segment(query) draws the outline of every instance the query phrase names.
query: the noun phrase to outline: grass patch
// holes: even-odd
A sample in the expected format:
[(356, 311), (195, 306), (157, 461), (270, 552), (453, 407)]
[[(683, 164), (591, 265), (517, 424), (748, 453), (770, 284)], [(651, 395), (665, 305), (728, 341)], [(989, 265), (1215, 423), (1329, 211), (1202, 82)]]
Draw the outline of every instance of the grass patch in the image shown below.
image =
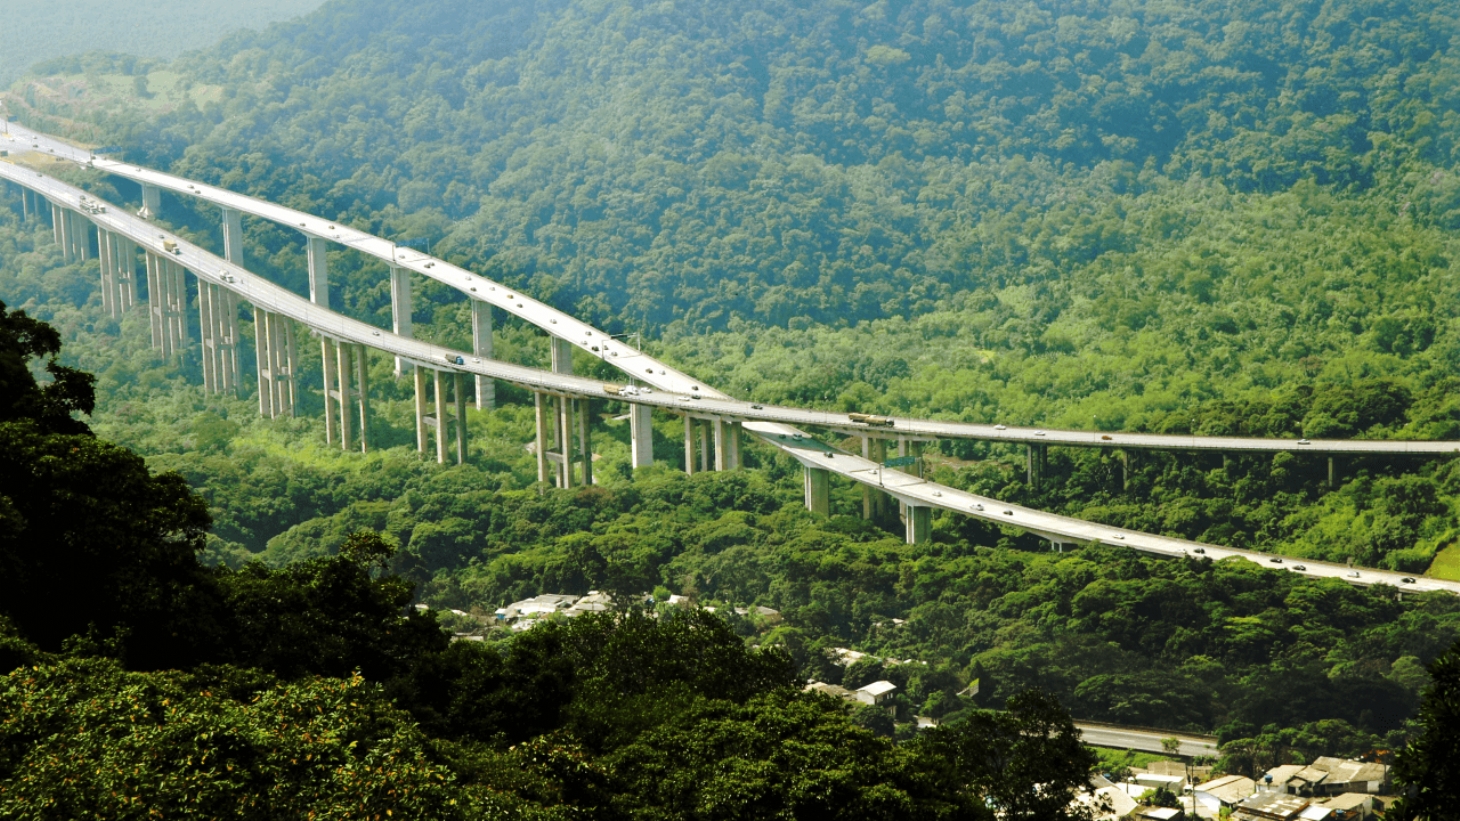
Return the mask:
[(1432, 578), (1456, 581), (1460, 581), (1460, 541), (1450, 545), (1437, 553), (1425, 575)]
[(1113, 772), (1127, 767), (1147, 769), (1151, 763), (1159, 761), (1174, 760), (1167, 756), (1162, 754), (1094, 746), (1088, 746), (1099, 758), (1099, 772)]

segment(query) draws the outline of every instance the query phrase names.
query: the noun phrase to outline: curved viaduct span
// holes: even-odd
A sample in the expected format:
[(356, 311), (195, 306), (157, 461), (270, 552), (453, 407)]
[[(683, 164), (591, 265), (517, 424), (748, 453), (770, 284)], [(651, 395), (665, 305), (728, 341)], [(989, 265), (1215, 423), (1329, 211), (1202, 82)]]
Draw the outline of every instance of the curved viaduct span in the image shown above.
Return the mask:
[[(829, 510), (829, 478), (834, 473), (861, 484), (868, 516), (895, 500), (902, 509), (909, 543), (928, 539), (932, 509), (946, 510), (1035, 533), (1055, 544), (1103, 542), (1166, 556), (1237, 557), (1311, 576), (1460, 594), (1460, 583), (1425, 578), (1404, 584), (1402, 574), (1280, 557), (1111, 527), (978, 496), (884, 466), (888, 444), (895, 442), (900, 456), (916, 456), (923, 442), (938, 438), (966, 438), (1026, 444), (1032, 480), (1036, 479), (1048, 445), (1138, 449), (1322, 453), (1332, 455), (1449, 455), (1460, 451), (1460, 442), (1347, 440), (1283, 440), (1046, 430), (900, 418), (874, 428), (830, 412), (761, 405), (734, 399), (587, 324), (499, 283), (382, 238), (268, 202), (146, 168), (94, 156), (91, 152), (12, 124), (0, 144), (14, 158), (36, 153), (130, 179), (142, 185), (143, 205), (137, 217), (31, 168), (0, 161), (0, 177), (22, 188), (22, 212), (28, 217), (47, 201), (56, 239), (67, 259), (91, 257), (94, 230), (104, 308), (117, 317), (137, 303), (136, 253), (144, 257), (153, 346), (165, 355), (190, 345), (189, 297), (184, 274), (195, 276), (205, 388), (235, 394), (242, 387), (238, 343), (240, 302), (253, 306), (260, 413), (291, 416), (295, 406), (295, 337), (287, 322), (301, 324), (320, 340), (324, 368), (327, 440), (348, 449), (368, 442), (366, 360), (369, 349), (395, 357), (397, 375), (415, 375), (417, 447), (424, 452), (433, 438), (438, 461), (466, 459), (465, 407), (470, 376), (478, 409), (494, 404), (493, 380), (504, 380), (533, 391), (537, 408), (536, 447), (540, 480), (565, 486), (593, 480), (587, 402), (605, 397), (603, 382), (572, 374), (571, 352), (575, 346), (656, 390), (625, 391), (611, 397), (630, 406), (632, 464), (637, 467), (653, 462), (651, 415), (655, 408), (684, 417), (686, 470), (738, 469), (742, 429), (792, 456), (804, 466), (807, 508), (825, 515)], [(384, 260), (390, 269), (394, 329), (386, 331), (330, 310), (325, 250), (331, 242)], [(245, 269), (242, 257), (242, 220), (244, 213), (297, 229), (305, 236), (311, 297), (306, 299)], [(472, 300), (474, 350), (458, 351), (413, 339), (410, 318), (412, 273), (452, 286)], [(226, 259), (218, 257), (150, 222), (160, 214), (162, 189), (220, 206)], [(544, 329), (551, 341), (551, 372), (492, 359), (492, 306)], [(862, 437), (862, 455), (848, 453), (802, 433), (795, 425), (812, 426)]]

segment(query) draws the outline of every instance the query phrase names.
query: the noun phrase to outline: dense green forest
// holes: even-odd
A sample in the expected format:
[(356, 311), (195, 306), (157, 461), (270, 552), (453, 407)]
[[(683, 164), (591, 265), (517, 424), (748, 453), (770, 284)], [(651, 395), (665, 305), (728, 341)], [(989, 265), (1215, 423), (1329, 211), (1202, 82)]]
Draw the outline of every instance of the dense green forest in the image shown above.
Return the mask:
[[(1460, 17), (1443, 2), (1340, 3), (756, 2), (420, 2), (407, 9), (382, 1), (328, 4), (312, 16), (161, 65), (98, 54), (59, 65), (7, 94), (8, 110), (36, 126), (124, 149), (122, 155), (410, 241), (619, 332), (642, 332), (654, 353), (729, 392), (767, 402), (1093, 429), (1301, 436), (1459, 438), (1456, 228), (1460, 226), (1460, 69), (1452, 52)], [(247, 401), (203, 397), (192, 359), (159, 364), (147, 349), (145, 318), (103, 319), (94, 296), (94, 265), (63, 265), (41, 228), (0, 212), (0, 297), (56, 324), (68, 342), (67, 362), (98, 374), (96, 429), (196, 487), (215, 523), (200, 543), (208, 562), (232, 568), (314, 566), (363, 527), (401, 545), (390, 566), (432, 605), (485, 610), (540, 591), (664, 591), (782, 610), (782, 626), (730, 619), (755, 646), (784, 648), (799, 677), (898, 680), (907, 710), (953, 716), (970, 708), (952, 695), (979, 677), (986, 707), (1038, 685), (1079, 717), (1219, 731), (1233, 766), (1401, 743), (1434, 659), (1460, 635), (1455, 600), (1346, 588), (1241, 566), (1160, 562), (1106, 547), (1050, 556), (1035, 539), (952, 518), (938, 520), (932, 544), (914, 548), (855, 518), (860, 496), (838, 487), (830, 521), (800, 511), (796, 466), (754, 449), (747, 475), (680, 477), (667, 466), (629, 475), (623, 427), (603, 408), (601, 488), (539, 496), (529, 455), (530, 413), (509, 387), (497, 412), (472, 415), (473, 465), (440, 469), (407, 452), (408, 394), (374, 362), (380, 451), (360, 458), (327, 451), (307, 396), (303, 419), (263, 423)], [(1153, 532), (1411, 571), (1460, 574), (1460, 469), (1451, 461), (1345, 460), (1336, 490), (1316, 460), (1171, 454), (1133, 456), (1128, 483), (1107, 455), (1053, 450), (1050, 481), (1028, 487), (1018, 453), (979, 443), (941, 443), (928, 461), (937, 480), (1007, 499)], [(383, 267), (342, 251), (331, 255), (337, 308), (387, 327), (390, 308)], [(248, 265), (302, 291), (303, 249), (283, 228), (249, 224)], [(463, 301), (429, 284), (417, 292), (417, 334), (457, 345), (470, 338)], [(501, 321), (496, 346), (502, 358), (541, 365), (547, 348), (532, 330)], [(219, 247), (214, 212), (168, 199), (168, 219), (202, 244)], [(928, 664), (836, 668), (823, 651), (838, 644)], [(66, 171), (103, 197), (136, 200), (130, 186)], [(663, 419), (661, 453), (673, 454), (677, 422)]]

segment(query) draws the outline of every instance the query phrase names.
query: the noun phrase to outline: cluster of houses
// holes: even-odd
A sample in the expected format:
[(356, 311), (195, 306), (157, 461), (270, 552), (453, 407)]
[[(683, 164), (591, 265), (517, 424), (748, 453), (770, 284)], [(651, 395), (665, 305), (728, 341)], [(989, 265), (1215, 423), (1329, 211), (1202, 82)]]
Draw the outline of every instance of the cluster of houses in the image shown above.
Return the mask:
[[(592, 590), (585, 596), (555, 593), (546, 593), (510, 604), (495, 611), (492, 626), (509, 629), (515, 632), (525, 631), (553, 616), (573, 618), (586, 613), (606, 611), (613, 608), (612, 596), (604, 592)], [(749, 608), (737, 607), (733, 610), (737, 615), (756, 618), (768, 625), (781, 621), (781, 613), (768, 607), (754, 606)], [(664, 604), (679, 607), (693, 607), (693, 601), (685, 596), (671, 595)], [(643, 598), (646, 604), (655, 604), (655, 599), (646, 593)], [(704, 607), (706, 611), (715, 612), (715, 607)]]
[[(1095, 796), (1085, 799), (1103, 807), (1096, 817), (1102, 819), (1136, 819), (1140, 821), (1183, 821), (1194, 818), (1229, 818), (1233, 821), (1357, 821), (1383, 817), (1383, 811), (1392, 799), (1385, 794), (1390, 786), (1388, 768), (1383, 764), (1322, 756), (1310, 764), (1277, 766), (1256, 780), (1238, 774), (1209, 778), (1209, 770), (1194, 768), (1175, 762), (1155, 762), (1147, 769), (1133, 770), (1130, 780), (1118, 783), (1099, 777), (1092, 784)], [(1138, 799), (1149, 790), (1165, 790), (1179, 797), (1180, 808), (1142, 806)]]

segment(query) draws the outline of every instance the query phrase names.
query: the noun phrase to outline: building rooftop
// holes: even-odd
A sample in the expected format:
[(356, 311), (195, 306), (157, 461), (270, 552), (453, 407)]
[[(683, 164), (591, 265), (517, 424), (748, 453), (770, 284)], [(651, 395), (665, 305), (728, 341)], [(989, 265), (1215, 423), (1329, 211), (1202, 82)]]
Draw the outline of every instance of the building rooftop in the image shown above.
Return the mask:
[(1236, 808), (1236, 817), (1245, 818), (1290, 819), (1295, 817), (1310, 805), (1309, 799), (1273, 791), (1258, 793), (1240, 802)]
[(1224, 803), (1234, 804), (1253, 794), (1256, 784), (1252, 779), (1237, 775), (1229, 775), (1206, 782), (1195, 787), (1195, 791), (1208, 793), (1216, 797)]
[(888, 681), (883, 680), (871, 683), (860, 688), (858, 688), (858, 692), (863, 692), (875, 696), (879, 696), (890, 692), (898, 688), (896, 685)]
[(1337, 810), (1350, 810), (1367, 805), (1372, 799), (1371, 795), (1364, 793), (1355, 793), (1351, 792), (1332, 797), (1326, 800), (1322, 805)]

